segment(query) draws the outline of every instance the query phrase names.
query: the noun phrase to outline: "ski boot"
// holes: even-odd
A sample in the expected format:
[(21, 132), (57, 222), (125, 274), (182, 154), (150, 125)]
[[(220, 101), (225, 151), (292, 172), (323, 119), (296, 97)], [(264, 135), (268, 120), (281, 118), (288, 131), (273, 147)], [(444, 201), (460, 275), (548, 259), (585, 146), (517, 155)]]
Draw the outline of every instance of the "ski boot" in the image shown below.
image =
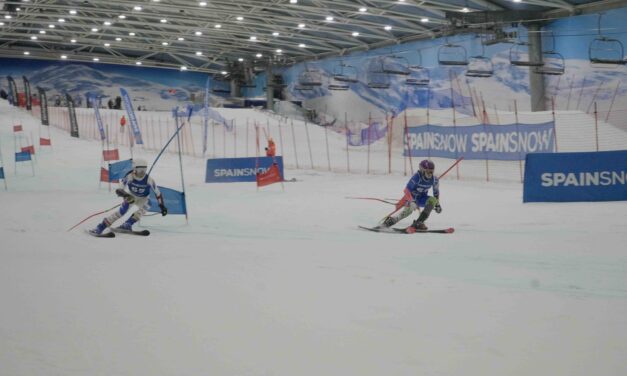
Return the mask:
[(103, 232), (107, 227), (105, 223), (104, 222), (100, 222), (94, 229), (88, 231), (91, 233), (95, 235), (101, 235)]
[(137, 221), (132, 217), (131, 217), (116, 229), (128, 232), (132, 232), (133, 230), (132, 228), (133, 224)]
[(397, 223), (397, 219), (391, 216), (389, 216), (385, 218), (384, 219), (379, 227), (389, 228), (395, 224)]

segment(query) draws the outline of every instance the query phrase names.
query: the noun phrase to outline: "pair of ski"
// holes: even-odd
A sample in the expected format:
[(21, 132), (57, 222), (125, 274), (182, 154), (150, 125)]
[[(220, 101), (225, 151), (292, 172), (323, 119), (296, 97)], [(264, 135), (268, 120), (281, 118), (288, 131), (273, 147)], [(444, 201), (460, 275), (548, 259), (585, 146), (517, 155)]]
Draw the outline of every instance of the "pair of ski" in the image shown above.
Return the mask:
[(412, 227), (404, 228), (396, 228), (381, 226), (371, 227), (359, 226), (359, 228), (369, 231), (376, 232), (388, 233), (397, 234), (403, 234), (426, 233), (450, 234), (455, 231), (453, 227), (442, 229), (437, 229), (417, 230)]
[(106, 238), (113, 238), (116, 236), (115, 233), (121, 233), (125, 234), (142, 236), (146, 236), (150, 235), (150, 231), (148, 230), (135, 231), (123, 229), (121, 228), (111, 228), (111, 231), (106, 232), (99, 234), (96, 233), (91, 230), (87, 230), (87, 233), (95, 237)]

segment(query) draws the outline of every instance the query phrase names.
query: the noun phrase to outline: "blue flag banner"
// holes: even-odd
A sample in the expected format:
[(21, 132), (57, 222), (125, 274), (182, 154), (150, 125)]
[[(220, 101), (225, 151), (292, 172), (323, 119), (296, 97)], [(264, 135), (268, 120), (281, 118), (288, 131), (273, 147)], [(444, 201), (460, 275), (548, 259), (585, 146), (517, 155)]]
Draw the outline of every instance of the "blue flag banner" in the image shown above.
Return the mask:
[(2, 167), (0, 167), (0, 179), (5, 179), (4, 168)]
[(608, 151), (606, 152), (549, 153), (528, 154), (526, 159), (525, 166), (525, 176), (523, 192), (523, 202), (568, 202), (591, 201), (612, 201), (627, 200), (627, 151)]
[[(164, 187), (158, 186), (163, 198), (165, 205), (168, 210), (168, 214), (180, 214), (184, 215), (188, 213), (187, 212), (185, 197), (185, 193), (168, 188)], [(159, 205), (154, 192), (151, 192), (149, 199), (149, 205), (148, 212), (161, 212)]]
[(99, 106), (98, 101), (96, 97), (91, 97), (87, 100), (91, 102), (95, 112), (95, 116), (97, 123), (98, 129), (100, 134), (101, 140), (105, 140), (106, 138), (104, 127), (101, 116), (100, 117)]
[(136, 144), (143, 144), (142, 138), (137, 119), (134, 111), (132, 102), (130, 97), (128, 93), (125, 88), (120, 88), (121, 95), (123, 100), (126, 111), (128, 115), (131, 127), (134, 134)]
[[(233, 158), (211, 159), (207, 159), (206, 180), (207, 183), (220, 183), (243, 182), (256, 182), (256, 172), (264, 173), (272, 166), (273, 161), (273, 157), (261, 157), (259, 158), (251, 157), (249, 158)], [(278, 165), (281, 176), (284, 176), (283, 171), (283, 161), (281, 155), (274, 158)], [(257, 159), (259, 163), (257, 168)]]
[(351, 132), (349, 128), (347, 135), (349, 145), (354, 146), (361, 146), (371, 144), (376, 141), (386, 136), (387, 132), (387, 125), (379, 122), (373, 122), (368, 128), (362, 129), (358, 132)]
[(549, 153), (555, 151), (554, 122), (536, 124), (483, 125), (465, 126), (425, 126), (408, 128), (407, 148), (403, 151), (406, 157), (409, 150), (411, 157), (438, 157), (455, 159), (462, 156), (466, 159), (509, 160), (509, 161), (524, 160), (527, 153)]
[(205, 109), (203, 120), (203, 157), (207, 150), (208, 129), (209, 107), (209, 98), (210, 80), (210, 76), (208, 76), (206, 83), (204, 101), (204, 111)]
[(118, 180), (124, 178), (128, 172), (132, 171), (132, 160), (126, 160), (117, 162), (109, 164), (109, 181)]
[(15, 155), (15, 162), (28, 161), (32, 160), (31, 159), (31, 155), (30, 151), (23, 151), (21, 152), (16, 152)]

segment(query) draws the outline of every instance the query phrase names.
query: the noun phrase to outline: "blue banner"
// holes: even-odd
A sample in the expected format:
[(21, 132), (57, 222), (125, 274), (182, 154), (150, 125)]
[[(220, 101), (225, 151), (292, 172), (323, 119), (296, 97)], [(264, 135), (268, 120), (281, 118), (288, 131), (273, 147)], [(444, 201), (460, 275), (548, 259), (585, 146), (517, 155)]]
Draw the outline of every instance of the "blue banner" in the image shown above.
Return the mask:
[(91, 102), (95, 112), (95, 116), (97, 123), (98, 129), (100, 134), (101, 140), (105, 140), (106, 137), (104, 128), (102, 120), (99, 111), (99, 102), (96, 97), (91, 97), (87, 99)]
[(408, 128), (407, 147), (404, 152), (405, 157), (409, 151), (412, 157), (438, 157), (455, 159), (462, 156), (468, 160), (474, 159), (489, 160), (524, 160), (527, 153), (549, 153), (555, 151), (554, 126), (553, 122), (536, 124), (483, 125), (465, 126), (434, 126), (430, 125)]
[(132, 171), (132, 160), (126, 160), (117, 162), (109, 164), (109, 181), (118, 180), (124, 178), (128, 172)]
[[(273, 164), (273, 157), (263, 157), (257, 158), (251, 157), (249, 158), (237, 158), (207, 159), (206, 180), (207, 183), (253, 182), (256, 182), (256, 172), (264, 172)], [(281, 176), (284, 176), (283, 171), (283, 161), (281, 155), (274, 158), (278, 165)], [(260, 163), (257, 170), (257, 161)]]
[(15, 155), (15, 162), (28, 161), (32, 160), (31, 159), (31, 155), (30, 151), (23, 151), (21, 152), (16, 152)]
[(209, 102), (210, 77), (209, 75), (206, 82), (204, 101), (204, 106), (203, 129), (203, 157), (205, 156), (207, 149), (208, 132)]
[(357, 132), (351, 132), (349, 128), (348, 133), (347, 131), (348, 144), (352, 146), (361, 146), (371, 144), (376, 141), (386, 136), (387, 132), (387, 125), (383, 123), (377, 122), (373, 122), (368, 128), (362, 129)]
[[(164, 187), (158, 186), (163, 198), (165, 206), (168, 210), (168, 214), (187, 214), (186, 204), (185, 197), (185, 193), (168, 188)], [(149, 205), (148, 212), (156, 212), (160, 213), (161, 211), (159, 207), (159, 204), (154, 193), (152, 190), (149, 199)]]
[(123, 100), (126, 111), (128, 115), (130, 124), (134, 134), (136, 144), (143, 144), (143, 142), (140, 130), (131, 99), (128, 93), (125, 88), (120, 88), (121, 95)]
[(0, 167), (0, 179), (5, 179), (5, 176), (3, 167)]
[(610, 201), (627, 200), (627, 151), (610, 151), (606, 152), (558, 153), (547, 154), (543, 153), (527, 155), (525, 166), (525, 176), (523, 198), (523, 202), (567, 202), (590, 201)]

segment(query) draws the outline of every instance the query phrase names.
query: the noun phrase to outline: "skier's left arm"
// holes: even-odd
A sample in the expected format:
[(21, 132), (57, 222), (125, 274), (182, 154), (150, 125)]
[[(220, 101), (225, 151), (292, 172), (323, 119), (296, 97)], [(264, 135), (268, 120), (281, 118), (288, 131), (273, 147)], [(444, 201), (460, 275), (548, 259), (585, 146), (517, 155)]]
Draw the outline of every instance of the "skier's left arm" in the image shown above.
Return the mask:
[(152, 191), (153, 191), (157, 199), (162, 216), (163, 216), (167, 215), (168, 211), (166, 206), (165, 206), (163, 197), (161, 193), (154, 180), (155, 179), (153, 179), (149, 177), (148, 182)]
[(439, 187), (439, 179), (436, 177), (434, 177), (433, 193), (434, 197), (438, 200), (436, 205), (434, 208), (436, 212), (438, 214), (442, 212), (442, 208), (439, 201), (439, 194), (440, 196)]

